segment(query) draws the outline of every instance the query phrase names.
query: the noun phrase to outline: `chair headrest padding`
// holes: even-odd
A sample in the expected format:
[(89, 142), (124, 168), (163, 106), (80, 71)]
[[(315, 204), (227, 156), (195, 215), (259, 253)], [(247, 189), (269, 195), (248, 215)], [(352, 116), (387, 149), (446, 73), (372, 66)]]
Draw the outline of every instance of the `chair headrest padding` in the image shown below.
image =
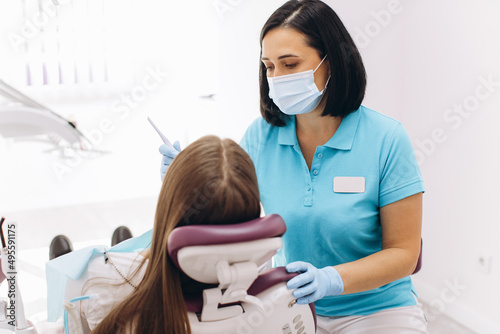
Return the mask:
[(275, 267), (260, 275), (259, 276), (248, 290), (248, 294), (251, 295), (256, 296), (262, 292), (275, 285), (281, 282), (286, 282), (291, 279), (299, 275), (297, 272), (289, 273), (287, 272), (285, 267)]
[(180, 267), (178, 261), (177, 254), (180, 249), (190, 246), (198, 246), (232, 244), (237, 243), (277, 237), (281, 237), (286, 231), (286, 225), (282, 217), (276, 214), (270, 215), (242, 223), (222, 225), (192, 225), (177, 227), (170, 234), (168, 240), (168, 252), (171, 259), (176, 266)]

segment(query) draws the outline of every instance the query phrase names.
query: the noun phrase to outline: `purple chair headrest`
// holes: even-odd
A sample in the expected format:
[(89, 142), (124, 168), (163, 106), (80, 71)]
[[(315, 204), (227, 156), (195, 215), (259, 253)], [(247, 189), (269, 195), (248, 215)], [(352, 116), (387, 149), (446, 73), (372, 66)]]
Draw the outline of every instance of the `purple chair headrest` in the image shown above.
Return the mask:
[(229, 244), (244, 242), (283, 236), (286, 231), (286, 225), (282, 217), (276, 214), (270, 215), (242, 223), (222, 225), (191, 225), (178, 227), (173, 230), (169, 236), (168, 241), (168, 252), (171, 259), (176, 266), (180, 269), (177, 256), (178, 251), (184, 247)]

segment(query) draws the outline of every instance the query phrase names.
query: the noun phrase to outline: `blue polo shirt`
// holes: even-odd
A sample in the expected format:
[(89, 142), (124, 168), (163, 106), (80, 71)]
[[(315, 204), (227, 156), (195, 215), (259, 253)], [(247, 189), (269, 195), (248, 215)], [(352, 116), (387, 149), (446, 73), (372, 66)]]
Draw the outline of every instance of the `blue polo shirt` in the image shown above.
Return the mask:
[[(344, 117), (337, 131), (327, 143), (317, 147), (310, 171), (302, 154), (296, 135), (295, 116), (283, 127), (273, 127), (261, 117), (254, 121), (247, 130), (240, 144), (252, 158), (257, 174), (262, 205), (266, 214), (277, 213), (283, 217), (287, 225), (287, 231), (283, 238), (283, 247), (274, 258), (275, 266), (284, 266), (288, 263), (296, 261), (308, 262), (319, 268), (336, 265), (361, 259), (382, 249), (382, 237), (379, 208), (425, 190), (410, 138), (400, 122), (362, 106), (358, 110)], [(365, 315), (389, 308), (416, 305), (411, 277), (406, 277), (376, 289), (364, 292), (324, 298), (316, 302), (316, 313), (326, 316)]]

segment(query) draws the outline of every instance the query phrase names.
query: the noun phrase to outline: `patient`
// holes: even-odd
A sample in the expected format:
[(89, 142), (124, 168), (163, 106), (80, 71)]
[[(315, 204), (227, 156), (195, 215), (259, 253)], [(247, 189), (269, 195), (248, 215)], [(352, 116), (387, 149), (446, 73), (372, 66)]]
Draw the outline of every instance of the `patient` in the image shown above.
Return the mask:
[(259, 191), (254, 167), (250, 158), (238, 144), (229, 139), (220, 139), (214, 136), (206, 136), (194, 142), (179, 153), (169, 168), (162, 186), (157, 205), (151, 248), (140, 254), (122, 253), (107, 253), (105, 261), (100, 257), (91, 262), (88, 269), (89, 277), (84, 287), (84, 294), (99, 293), (99, 298), (82, 305), (82, 316), (86, 318), (93, 333), (171, 333), (182, 334), (191, 332), (183, 297), (183, 293), (192, 293), (208, 287), (190, 279), (176, 268), (168, 256), (167, 249), (168, 236), (174, 228), (184, 225), (207, 224), (227, 224), (244, 222), (260, 217)]

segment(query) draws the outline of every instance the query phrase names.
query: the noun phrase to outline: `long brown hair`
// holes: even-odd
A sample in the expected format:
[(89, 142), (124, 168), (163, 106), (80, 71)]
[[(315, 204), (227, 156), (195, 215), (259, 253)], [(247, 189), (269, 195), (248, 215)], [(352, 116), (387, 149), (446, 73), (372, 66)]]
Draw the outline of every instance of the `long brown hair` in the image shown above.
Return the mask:
[(191, 144), (178, 154), (170, 166), (164, 180), (158, 200), (148, 266), (143, 279), (135, 291), (109, 313), (95, 329), (92, 333), (146, 333), (150, 334), (161, 333), (190, 334), (191, 330), (182, 293), (186, 280), (182, 279), (182, 274), (173, 264), (168, 256), (167, 249), (168, 236), (175, 227), (183, 225), (210, 224), (227, 224), (243, 222), (259, 217), (260, 213), (259, 191), (254, 166), (250, 158), (237, 143), (229, 139), (221, 139), (215, 136), (206, 136)]

